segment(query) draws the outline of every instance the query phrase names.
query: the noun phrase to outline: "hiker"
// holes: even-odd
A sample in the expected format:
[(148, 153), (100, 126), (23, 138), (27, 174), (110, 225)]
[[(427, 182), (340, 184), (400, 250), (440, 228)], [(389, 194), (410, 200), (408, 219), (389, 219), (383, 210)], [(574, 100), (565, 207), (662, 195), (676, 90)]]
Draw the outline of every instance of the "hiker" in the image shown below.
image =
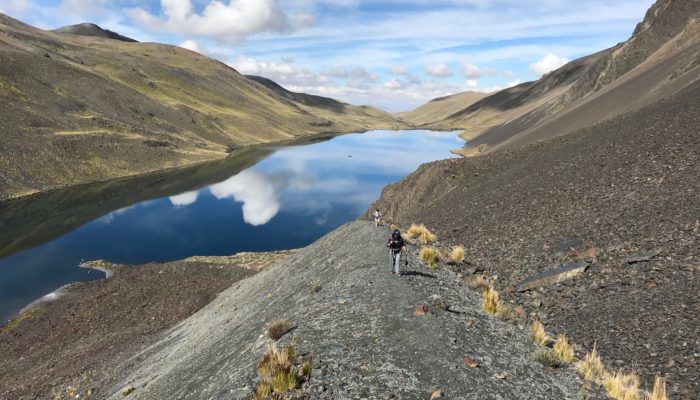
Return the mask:
[(396, 274), (400, 276), (400, 259), (401, 253), (406, 244), (402, 237), (399, 229), (395, 229), (392, 234), (391, 238), (387, 241), (387, 246), (390, 250), (391, 259), (392, 265), (392, 273)]
[(381, 215), (381, 214), (378, 208), (374, 211), (373, 215), (375, 224), (375, 226), (379, 226)]

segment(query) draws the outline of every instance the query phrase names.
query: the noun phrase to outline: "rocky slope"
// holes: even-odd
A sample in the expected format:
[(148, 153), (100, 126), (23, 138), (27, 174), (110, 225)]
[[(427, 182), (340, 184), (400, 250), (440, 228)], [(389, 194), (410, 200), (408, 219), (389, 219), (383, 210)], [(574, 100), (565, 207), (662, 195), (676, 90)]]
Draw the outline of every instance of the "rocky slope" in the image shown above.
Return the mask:
[(327, 132), (346, 132), (380, 128), (401, 128), (409, 125), (380, 110), (347, 105), (340, 110), (326, 104), (309, 105), (296, 102), (238, 73), (227, 65), (182, 48), (152, 43), (138, 43), (112, 39), (109, 33), (91, 25), (83, 25), (53, 32), (37, 29), (0, 14), (0, 131), (4, 132), (0, 146), (0, 199), (27, 194), (48, 189), (153, 171), (225, 157), (234, 148), (267, 142), (289, 140), (297, 137)]
[[(448, 399), (489, 398), (575, 399), (580, 388), (580, 381), (568, 370), (548, 370), (531, 359), (534, 347), (525, 331), (489, 316), (480, 310), (480, 295), (470, 292), (455, 273), (444, 270), (429, 271), (417, 262), (414, 253), (410, 255), (409, 275), (398, 277), (389, 273), (385, 241), (387, 230), (367, 222), (355, 222), (346, 225), (266, 270), (233, 285), (206, 307), (162, 335), (161, 339), (122, 364), (121, 371), (112, 376), (111, 385), (98, 385), (98, 397), (122, 398), (122, 388), (130, 386), (135, 388), (128, 398), (248, 398), (252, 393), (256, 376), (256, 366), (270, 340), (264, 334), (265, 325), (287, 318), (297, 326), (277, 342), (279, 346), (293, 344), (298, 353), (312, 356), (314, 363), (311, 379), (296, 397), (325, 399), (386, 398), (409, 399), (429, 398), (433, 391), (441, 390)], [(463, 361), (466, 356), (479, 362), (479, 368), (468, 368)], [(427, 307), (427, 315), (415, 315), (414, 310), (419, 304)]]
[[(656, 374), (668, 377), (671, 398), (696, 399), (700, 394), (697, 378), (700, 374), (700, 306), (697, 295), (700, 291), (700, 113), (700, 80), (673, 96), (582, 130), (535, 144), (473, 158), (448, 160), (425, 165), (402, 181), (385, 189), (377, 205), (384, 215), (403, 226), (413, 223), (427, 223), (445, 243), (465, 245), (474, 272), (498, 276), (498, 289), (509, 299), (537, 316), (553, 331), (563, 332), (586, 349), (595, 343), (609, 369), (628, 368), (641, 372), (646, 387), (650, 387)], [(516, 285), (529, 276), (577, 259), (591, 263), (589, 271), (564, 283), (519, 293)], [(646, 252), (648, 260), (637, 260)]]
[(465, 129), (464, 136), (472, 140), (461, 153), (469, 156), (504, 149), (514, 148), (555, 136), (568, 133), (639, 108), (679, 92), (700, 78), (700, 4), (693, 0), (659, 0), (650, 9), (629, 40), (614, 47), (572, 62), (544, 76), (540, 80), (523, 84), (491, 95), (474, 104), (465, 103), (463, 109), (443, 119), (436, 119), (424, 125), (444, 129)]

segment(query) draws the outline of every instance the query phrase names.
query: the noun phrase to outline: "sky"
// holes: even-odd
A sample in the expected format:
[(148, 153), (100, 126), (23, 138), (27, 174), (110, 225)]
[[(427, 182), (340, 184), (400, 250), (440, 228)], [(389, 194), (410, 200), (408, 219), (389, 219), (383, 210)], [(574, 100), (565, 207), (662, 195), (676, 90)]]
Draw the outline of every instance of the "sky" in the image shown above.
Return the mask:
[(465, 91), (491, 92), (536, 79), (572, 60), (612, 46), (627, 39), (654, 1), (647, 0), (387, 0), (0, 0), (0, 12), (43, 29), (52, 29), (71, 24), (89, 22), (141, 41), (165, 43), (183, 47), (222, 61), (242, 73), (266, 76), (290, 90), (332, 97), (354, 104), (370, 104), (392, 112), (410, 110), (434, 98)]

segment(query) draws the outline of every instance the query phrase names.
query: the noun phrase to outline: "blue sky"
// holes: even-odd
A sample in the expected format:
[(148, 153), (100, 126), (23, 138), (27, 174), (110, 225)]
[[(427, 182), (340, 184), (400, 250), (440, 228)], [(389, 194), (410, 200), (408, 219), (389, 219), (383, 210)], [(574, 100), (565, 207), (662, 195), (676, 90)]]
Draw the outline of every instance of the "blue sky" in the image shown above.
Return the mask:
[(534, 79), (570, 60), (604, 49), (628, 38), (653, 1), (649, 0), (547, 0), (533, 1), (511, 0), (386, 0), (378, 1), (344, 0), (0, 0), (0, 11), (44, 30), (87, 21), (142, 41), (153, 41), (182, 46), (225, 62), (243, 73), (266, 76), (292, 90), (334, 97), (355, 104), (370, 104), (392, 111), (408, 110), (436, 97), (469, 90), (493, 91)]

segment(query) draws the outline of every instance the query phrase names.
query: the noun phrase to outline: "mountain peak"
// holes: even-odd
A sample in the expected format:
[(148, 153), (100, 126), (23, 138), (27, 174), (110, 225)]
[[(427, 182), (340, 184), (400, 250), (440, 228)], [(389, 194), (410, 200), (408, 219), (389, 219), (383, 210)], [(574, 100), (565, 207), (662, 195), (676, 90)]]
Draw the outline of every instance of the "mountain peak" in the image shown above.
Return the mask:
[(54, 30), (54, 32), (64, 34), (71, 34), (83, 36), (90, 36), (116, 40), (127, 42), (138, 42), (135, 40), (127, 37), (115, 32), (101, 28), (101, 27), (93, 23), (82, 23), (80, 24), (67, 26)]

